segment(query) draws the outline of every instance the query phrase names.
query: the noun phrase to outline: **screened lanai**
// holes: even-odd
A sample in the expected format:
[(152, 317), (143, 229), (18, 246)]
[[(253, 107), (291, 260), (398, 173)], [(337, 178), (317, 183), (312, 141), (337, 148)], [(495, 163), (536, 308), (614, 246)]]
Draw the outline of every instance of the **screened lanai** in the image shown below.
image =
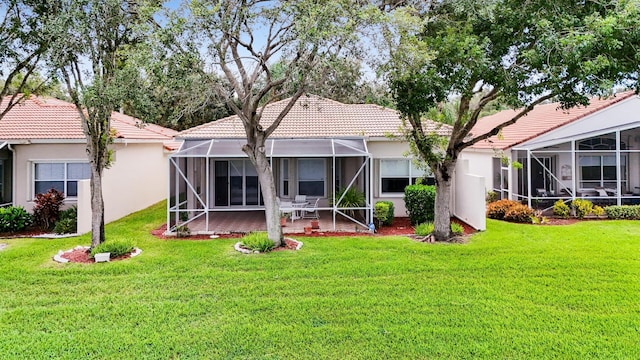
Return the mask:
[(589, 199), (594, 203), (602, 206), (611, 205), (640, 204), (640, 130), (638, 122), (634, 121), (627, 124), (589, 131), (588, 124), (582, 124), (581, 132), (573, 135), (569, 130), (564, 137), (552, 136), (539, 138), (512, 149), (511, 160), (520, 163), (523, 167), (516, 169), (495, 159), (494, 168), (494, 188), (502, 193), (502, 197), (508, 196), (507, 192), (512, 191), (512, 199), (520, 200), (535, 208), (550, 209), (558, 199), (568, 202), (577, 198)]
[[(358, 226), (366, 228), (371, 221), (373, 214), (371, 185), (372, 169), (371, 157), (363, 138), (316, 138), (302, 139), (276, 138), (267, 140), (264, 150), (270, 160), (278, 196), (282, 201), (293, 200), (296, 195), (303, 195), (310, 200), (318, 199), (317, 210), (330, 212), (334, 230), (336, 230), (336, 217), (349, 219)], [(256, 170), (242, 149), (245, 139), (230, 138), (226, 139), (186, 139), (179, 151), (170, 156), (170, 179), (168, 193), (168, 232), (174, 232), (177, 226), (188, 226), (204, 233), (214, 233), (216, 229), (213, 214), (217, 212), (244, 212), (265, 210)], [(361, 207), (343, 207), (340, 199), (335, 195), (346, 189), (356, 189), (364, 193), (365, 205)]]

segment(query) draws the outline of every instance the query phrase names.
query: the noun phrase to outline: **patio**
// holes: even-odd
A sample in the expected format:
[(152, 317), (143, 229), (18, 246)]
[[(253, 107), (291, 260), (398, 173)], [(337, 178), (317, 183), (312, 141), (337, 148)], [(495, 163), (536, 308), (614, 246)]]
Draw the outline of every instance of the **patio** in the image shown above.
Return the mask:
[[(209, 231), (206, 230), (206, 220), (202, 217), (194, 220), (189, 223), (189, 228), (193, 234), (215, 234), (238, 233), (247, 233), (253, 231), (266, 231), (265, 215), (263, 211), (217, 211), (208, 213), (209, 219)], [(319, 225), (320, 229), (315, 231), (324, 231), (353, 232), (357, 229), (362, 232), (362, 227), (339, 215), (336, 216), (336, 226), (334, 231), (333, 224), (332, 211), (320, 211)], [(289, 219), (286, 224), (282, 229), (284, 234), (297, 233), (304, 233), (304, 226), (310, 226), (310, 219), (299, 219), (292, 222)]]

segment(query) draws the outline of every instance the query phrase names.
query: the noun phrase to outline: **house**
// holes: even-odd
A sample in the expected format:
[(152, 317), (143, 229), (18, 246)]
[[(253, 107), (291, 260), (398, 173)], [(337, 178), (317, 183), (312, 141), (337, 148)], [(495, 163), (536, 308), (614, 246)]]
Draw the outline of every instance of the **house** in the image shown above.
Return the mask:
[[(0, 121), (0, 204), (21, 206), (30, 211), (33, 207), (34, 194), (45, 192), (54, 187), (66, 195), (66, 204), (72, 205), (81, 202), (79, 184), (90, 177), (90, 170), (86, 154), (86, 140), (79, 115), (73, 104), (57, 99), (31, 96), (10, 110)], [(105, 221), (110, 222), (130, 213), (144, 208), (165, 198), (167, 189), (166, 166), (169, 153), (179, 146), (171, 139), (176, 132), (156, 125), (144, 124), (139, 120), (123, 114), (114, 112), (110, 122), (116, 138), (111, 146), (114, 160), (112, 166), (104, 171), (103, 188), (105, 203)], [(88, 217), (83, 213), (79, 213), (79, 217)], [(88, 197), (85, 202), (90, 204)]]
[[(593, 98), (588, 106), (564, 110), (560, 109), (558, 103), (543, 104), (536, 107), (527, 115), (512, 125), (505, 127), (500, 134), (466, 149), (460, 156), (470, 164), (470, 171), (486, 178), (486, 190), (496, 192), (500, 198), (517, 200), (539, 209), (549, 209), (558, 198), (568, 202), (576, 198), (585, 198), (599, 204), (640, 204), (640, 98), (632, 92), (624, 92), (608, 98)], [(475, 134), (485, 133), (495, 126), (508, 120), (516, 113), (512, 110), (506, 110), (481, 119), (471, 132)], [(513, 167), (514, 162), (522, 165)]]
[[(265, 151), (271, 161), (278, 196), (281, 201), (293, 201), (297, 195), (303, 195), (320, 209), (332, 213), (334, 230), (336, 216), (348, 218), (364, 229), (372, 219), (373, 204), (381, 199), (394, 202), (396, 216), (407, 216), (403, 198), (405, 185), (415, 183), (418, 178), (426, 178), (428, 183), (434, 183), (429, 173), (417, 167), (407, 155), (409, 148), (405, 142), (400, 141), (402, 121), (397, 111), (372, 104), (346, 104), (308, 94), (299, 99), (267, 141)], [(246, 142), (244, 128), (238, 116), (231, 116), (183, 131), (175, 137), (184, 141), (180, 150), (170, 156), (170, 177), (168, 211), (168, 230), (172, 231), (181, 224), (187, 224), (204, 232), (210, 232), (215, 227), (211, 215), (217, 212), (258, 211), (264, 209), (256, 171), (241, 149)], [(350, 216), (352, 209), (332, 202), (343, 189), (356, 189), (365, 195), (366, 205), (356, 209), (362, 216)], [(268, 105), (263, 112), (261, 123), (264, 127), (270, 125), (289, 100), (282, 100)], [(450, 127), (432, 122), (425, 122), (426, 130), (442, 135), (449, 135)]]

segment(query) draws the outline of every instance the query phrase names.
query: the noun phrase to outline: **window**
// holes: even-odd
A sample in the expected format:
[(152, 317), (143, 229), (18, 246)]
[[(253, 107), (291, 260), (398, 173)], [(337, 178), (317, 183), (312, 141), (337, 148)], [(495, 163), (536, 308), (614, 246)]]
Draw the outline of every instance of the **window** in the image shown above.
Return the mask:
[(45, 193), (52, 188), (64, 193), (66, 197), (76, 197), (78, 192), (77, 185), (78, 180), (89, 179), (91, 174), (89, 163), (73, 162), (67, 163), (34, 163), (34, 194)]
[(427, 177), (426, 183), (431, 185), (435, 183), (433, 177), (427, 172), (416, 167), (411, 160), (405, 159), (380, 159), (380, 173), (381, 193), (394, 194), (404, 193), (404, 189), (407, 185), (416, 183), (417, 179)]
[(298, 194), (316, 197), (325, 197), (325, 191), (326, 165), (324, 159), (299, 159), (297, 164), (298, 184)]
[[(617, 186), (616, 182), (617, 178), (616, 159), (615, 155), (605, 156), (595, 155), (597, 156), (580, 156), (579, 161), (581, 177), (580, 187), (585, 188), (601, 187), (610, 188), (616, 188)], [(621, 167), (620, 171), (622, 176), (622, 187), (626, 189), (626, 181), (627, 177), (626, 172), (626, 156), (622, 155), (620, 158)]]
[(284, 158), (282, 159), (281, 160), (281, 190), (280, 194), (284, 197), (288, 197), (289, 195), (289, 159), (285, 158)]

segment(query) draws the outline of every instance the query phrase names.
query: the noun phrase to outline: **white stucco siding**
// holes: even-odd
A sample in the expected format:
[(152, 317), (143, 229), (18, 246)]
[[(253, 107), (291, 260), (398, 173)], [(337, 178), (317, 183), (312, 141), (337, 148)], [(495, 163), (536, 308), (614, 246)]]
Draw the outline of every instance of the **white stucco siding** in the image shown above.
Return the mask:
[(373, 205), (378, 201), (390, 201), (394, 203), (394, 216), (399, 217), (408, 217), (405, 204), (403, 197), (403, 194), (393, 195), (381, 195), (380, 186), (380, 159), (407, 159), (406, 155), (410, 148), (406, 142), (394, 141), (389, 140), (387, 141), (372, 141), (367, 144), (368, 149), (373, 158), (373, 177), (372, 181), (373, 187)]
[[(37, 162), (78, 161), (87, 162), (87, 159), (84, 144), (40, 144), (14, 145), (13, 148), (15, 152), (14, 173), (14, 205), (21, 206), (27, 210), (32, 211), (34, 205), (33, 200), (34, 195), (33, 182), (33, 164)], [(68, 203), (75, 203), (74, 199), (69, 199)]]
[(459, 160), (468, 160), (468, 173), (480, 176), (485, 178), (485, 191), (488, 191), (492, 190), (493, 182), (493, 159), (495, 156), (495, 152), (488, 150), (465, 149), (459, 156)]
[(114, 145), (115, 161), (111, 167), (105, 170), (103, 180), (103, 193), (105, 201), (105, 222), (113, 221), (131, 213), (145, 208), (166, 198), (168, 182), (167, 172), (168, 164), (168, 154), (164, 152), (162, 144), (156, 143), (132, 143), (128, 144), (118, 144)]

